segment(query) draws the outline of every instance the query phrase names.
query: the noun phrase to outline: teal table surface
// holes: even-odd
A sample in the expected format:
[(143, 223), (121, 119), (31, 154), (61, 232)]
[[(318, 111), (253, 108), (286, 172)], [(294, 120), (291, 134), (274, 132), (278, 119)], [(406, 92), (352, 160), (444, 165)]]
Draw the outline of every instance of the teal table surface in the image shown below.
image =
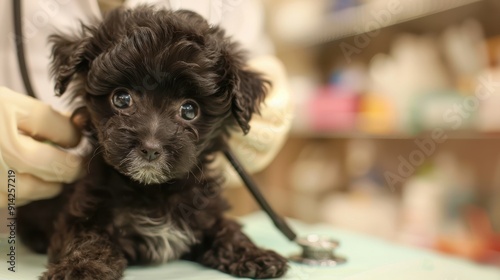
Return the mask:
[[(400, 280), (500, 280), (500, 268), (496, 268), (477, 264), (461, 259), (428, 251), (403, 246), (375, 238), (325, 225), (308, 225), (295, 221), (290, 221), (300, 236), (312, 233), (322, 234), (333, 237), (341, 242), (337, 254), (344, 256), (348, 259), (347, 263), (332, 268), (314, 267), (291, 263), (289, 272), (282, 279), (312, 280), (335, 279), (364, 280), (368, 279), (387, 280), (395, 279)], [(202, 279), (236, 279), (232, 277), (187, 261), (174, 261), (164, 265), (151, 267), (132, 267), (127, 269), (125, 273), (125, 280)], [(300, 248), (283, 237), (274, 227), (265, 214), (259, 212), (240, 219), (246, 233), (260, 246), (274, 250), (286, 256), (300, 252)], [(21, 279), (35, 279), (44, 271), (46, 263), (46, 256), (31, 253), (25, 248), (18, 246), (16, 254), (16, 272), (10, 272), (7, 268), (6, 258), (9, 251), (5, 236), (2, 236), (0, 247), (1, 260), (0, 269), (0, 279), (16, 280)]]

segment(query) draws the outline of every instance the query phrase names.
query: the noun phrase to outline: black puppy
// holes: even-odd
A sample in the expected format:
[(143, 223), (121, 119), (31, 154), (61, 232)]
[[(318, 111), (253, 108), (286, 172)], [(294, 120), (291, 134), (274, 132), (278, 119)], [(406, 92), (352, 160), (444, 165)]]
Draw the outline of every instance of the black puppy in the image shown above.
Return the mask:
[(76, 183), (65, 187), (64, 193), (53, 199), (35, 202), (18, 210), (20, 237), (34, 250), (49, 253), (49, 266), (41, 279), (119, 279), (127, 265), (161, 263), (180, 258), (194, 261), (238, 277), (269, 278), (282, 276), (287, 270), (286, 260), (274, 252), (258, 248), (244, 235), (236, 222), (224, 217), (223, 213), (228, 207), (220, 195), (221, 177), (219, 173), (208, 166), (215, 153), (225, 149), (231, 129), (240, 128), (246, 133), (249, 129), (249, 121), (265, 96), (267, 83), (260, 75), (245, 68), (245, 59), (237, 45), (218, 27), (211, 26), (200, 16), (192, 12), (159, 10), (146, 6), (130, 10), (118, 9), (108, 14), (102, 22), (92, 26), (84, 26), (78, 36), (54, 35), (51, 39), (53, 46), (53, 73), (57, 82), (56, 91), (62, 95), (70, 82), (74, 83), (73, 94), (83, 97), (90, 123), (83, 124), (95, 140), (95, 153), (88, 160), (88, 174)]

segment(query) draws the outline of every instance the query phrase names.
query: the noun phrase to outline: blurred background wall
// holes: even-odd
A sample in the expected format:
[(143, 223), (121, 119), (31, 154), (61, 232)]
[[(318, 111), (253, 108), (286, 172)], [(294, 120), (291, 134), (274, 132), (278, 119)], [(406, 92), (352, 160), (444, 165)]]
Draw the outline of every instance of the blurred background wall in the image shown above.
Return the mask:
[[(288, 72), (289, 87), (294, 103), (293, 127), (285, 146), (270, 166), (256, 176), (265, 195), (280, 214), (308, 222), (324, 222), (398, 242), (440, 251), (500, 266), (500, 0), (272, 0), (263, 2), (266, 10), (265, 28), (271, 39), (273, 52), (282, 60)], [(258, 209), (244, 188), (231, 188), (226, 192), (233, 205), (233, 214), (238, 215), (249, 213)]]

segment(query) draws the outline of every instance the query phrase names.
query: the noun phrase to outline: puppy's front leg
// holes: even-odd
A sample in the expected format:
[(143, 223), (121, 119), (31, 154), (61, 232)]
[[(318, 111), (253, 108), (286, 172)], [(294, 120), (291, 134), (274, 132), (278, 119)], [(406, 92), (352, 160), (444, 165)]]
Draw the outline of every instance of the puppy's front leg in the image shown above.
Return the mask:
[(223, 219), (214, 225), (212, 232), (208, 232), (201, 247), (203, 251), (196, 260), (200, 263), (204, 265), (238, 277), (261, 278), (275, 278), (283, 276), (288, 268), (286, 259), (272, 251), (259, 248), (241, 231), (241, 226), (234, 221), (226, 219)]
[(49, 252), (49, 266), (47, 271), (42, 275), (40, 279), (45, 280), (93, 280), (97, 279), (108, 280), (112, 280), (121, 279), (124, 270), (126, 266), (126, 261), (122, 253), (111, 241), (107, 233), (99, 232), (92, 230), (83, 230), (74, 228), (67, 231), (59, 231), (52, 237)]

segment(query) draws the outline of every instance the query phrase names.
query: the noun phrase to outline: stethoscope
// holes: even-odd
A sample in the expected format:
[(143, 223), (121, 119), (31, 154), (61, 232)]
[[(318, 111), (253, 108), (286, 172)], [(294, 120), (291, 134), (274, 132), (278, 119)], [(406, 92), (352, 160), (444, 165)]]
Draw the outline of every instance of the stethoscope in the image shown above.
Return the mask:
[[(254, 181), (241, 164), (229, 147), (223, 153), (239, 175), (247, 188), (263, 210), (270, 218), (278, 230), (279, 230), (291, 241), (302, 247), (302, 253), (289, 257), (292, 261), (309, 265), (334, 266), (346, 262), (345, 258), (337, 256), (334, 252), (339, 246), (339, 242), (328, 237), (314, 234), (299, 239), (296, 234), (290, 227), (285, 220), (278, 215), (276, 213), (265, 199)], [(13, 0), (14, 26), (17, 57), (23, 82), (26, 90), (29, 96), (36, 98), (27, 69), (22, 29), (21, 12), (21, 0)]]

